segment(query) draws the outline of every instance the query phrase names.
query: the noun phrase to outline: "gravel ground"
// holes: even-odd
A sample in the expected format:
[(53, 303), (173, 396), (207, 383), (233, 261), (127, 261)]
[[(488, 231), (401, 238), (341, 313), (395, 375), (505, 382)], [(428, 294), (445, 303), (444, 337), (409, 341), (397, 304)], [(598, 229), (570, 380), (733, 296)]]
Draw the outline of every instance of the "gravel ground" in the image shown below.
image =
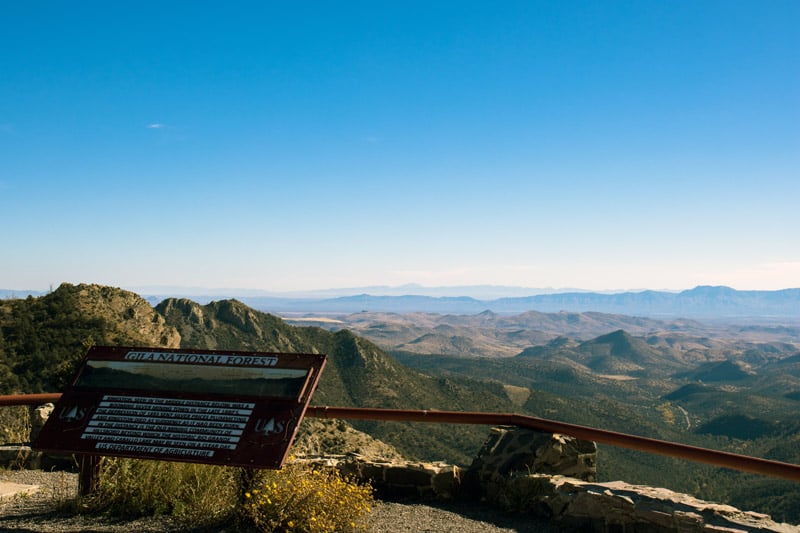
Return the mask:
[[(115, 520), (99, 517), (60, 513), (56, 510), (58, 503), (73, 496), (77, 490), (77, 474), (58, 472), (28, 471), (0, 471), (0, 480), (23, 484), (38, 485), (42, 488), (35, 494), (28, 496), (12, 496), (0, 500), (0, 531), (15, 533), (56, 533), (87, 532), (91, 533), (142, 532), (206, 533), (210, 531), (241, 531), (234, 528), (213, 530), (192, 528), (166, 517), (156, 517), (131, 520)], [(376, 502), (368, 518), (368, 532), (418, 532), (503, 533), (555, 532), (560, 530), (551, 524), (528, 516), (504, 513), (485, 506), (456, 502), (432, 505), (418, 503)]]

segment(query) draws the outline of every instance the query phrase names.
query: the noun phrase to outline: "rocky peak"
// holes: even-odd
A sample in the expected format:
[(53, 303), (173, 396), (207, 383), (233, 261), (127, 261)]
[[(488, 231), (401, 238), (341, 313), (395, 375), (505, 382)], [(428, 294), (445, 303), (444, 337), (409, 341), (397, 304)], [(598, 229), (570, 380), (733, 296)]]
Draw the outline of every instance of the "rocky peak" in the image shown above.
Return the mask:
[(107, 340), (97, 339), (98, 342), (120, 343), (175, 348), (180, 347), (180, 336), (175, 328), (167, 325), (163, 317), (156, 312), (145, 299), (135, 293), (118, 288), (93, 284), (83, 284), (73, 285), (64, 283), (53, 292), (41, 298), (46, 303), (50, 300), (59, 300), (62, 307), (71, 307), (86, 319), (93, 319), (103, 322), (111, 331)]

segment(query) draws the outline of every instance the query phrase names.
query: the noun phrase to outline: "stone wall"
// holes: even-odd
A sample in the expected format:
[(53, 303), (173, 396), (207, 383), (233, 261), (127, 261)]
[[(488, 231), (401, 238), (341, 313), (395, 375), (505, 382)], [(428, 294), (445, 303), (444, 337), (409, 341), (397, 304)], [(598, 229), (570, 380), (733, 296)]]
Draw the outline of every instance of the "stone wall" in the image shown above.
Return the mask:
[(320, 466), (335, 467), (344, 474), (371, 483), (381, 497), (395, 498), (400, 497), (451, 499), (460, 496), (481, 498), (500, 502), (508, 479), (518, 473), (562, 474), (585, 480), (594, 480), (596, 476), (596, 446), (593, 442), (580, 440), (561, 435), (543, 433), (521, 428), (504, 427), (492, 429), (489, 438), (468, 470), (443, 463), (427, 463), (368, 459), (357, 454), (334, 456), (300, 457), (296, 459)]
[(562, 435), (541, 433), (525, 429), (503, 427), (492, 429), (486, 442), (468, 470), (448, 464), (374, 460), (356, 455), (329, 457), (302, 457), (297, 460), (339, 469), (343, 474), (372, 483), (380, 498), (421, 499), (480, 499), (514, 513), (528, 513), (547, 518), (569, 530), (608, 532), (756, 532), (800, 533), (800, 526), (775, 523), (768, 515), (742, 511), (733, 507), (704, 501), (665, 489), (616, 482), (596, 483), (596, 447), (594, 443)]
[(410, 462), (399, 460), (388, 461), (365, 458), (356, 454), (349, 455), (316, 457), (297, 457), (295, 461), (306, 462), (316, 466), (336, 468), (345, 476), (357, 479), (362, 482), (369, 482), (375, 490), (379, 498), (394, 499), (453, 499), (460, 496), (462, 469), (457, 466), (441, 463)]

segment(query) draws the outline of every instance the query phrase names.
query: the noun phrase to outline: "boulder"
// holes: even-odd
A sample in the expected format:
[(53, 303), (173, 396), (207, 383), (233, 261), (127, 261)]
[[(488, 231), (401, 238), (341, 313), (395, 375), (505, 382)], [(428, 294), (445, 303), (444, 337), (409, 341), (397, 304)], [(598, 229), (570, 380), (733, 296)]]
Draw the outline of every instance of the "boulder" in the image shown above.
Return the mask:
[(31, 407), (30, 412), (30, 427), (31, 425), (29, 442), (34, 443), (44, 425), (55, 408), (53, 402), (35, 407)]
[(478, 493), (492, 502), (506, 505), (511, 496), (506, 493), (510, 480), (521, 475), (542, 474), (567, 476), (591, 482), (596, 479), (597, 446), (594, 442), (558, 434), (544, 433), (524, 428), (512, 427), (496, 427), (491, 429), (489, 436), (465, 475), (465, 485), (474, 493)]

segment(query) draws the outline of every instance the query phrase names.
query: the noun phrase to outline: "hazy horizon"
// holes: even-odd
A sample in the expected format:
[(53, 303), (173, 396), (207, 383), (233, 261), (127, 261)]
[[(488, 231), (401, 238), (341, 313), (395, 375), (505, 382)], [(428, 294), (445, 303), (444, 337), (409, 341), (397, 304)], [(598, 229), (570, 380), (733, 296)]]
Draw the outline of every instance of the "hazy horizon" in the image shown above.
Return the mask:
[[(327, 288), (289, 291), (276, 291), (239, 287), (197, 287), (174, 285), (128, 286), (117, 287), (148, 297), (156, 296), (211, 297), (297, 299), (323, 299), (356, 296), (363, 294), (377, 297), (392, 296), (466, 297), (481, 300), (575, 293), (587, 293), (611, 295), (628, 293), (633, 294), (645, 292), (679, 293), (705, 287), (700, 285), (678, 289), (648, 288), (592, 290), (575, 287), (554, 288), (550, 287), (532, 287), (493, 285), (428, 286), (410, 283), (396, 286), (376, 286)], [(16, 292), (23, 294), (31, 293), (42, 294), (56, 289), (57, 285), (45, 288), (16, 288), (0, 287), (0, 291), (6, 296)], [(770, 289), (765, 292), (800, 289), (800, 287), (784, 287), (779, 289)], [(737, 289), (733, 290), (746, 291), (749, 289)], [(731, 287), (720, 285), (714, 287)]]
[(119, 286), (237, 287), (276, 292), (321, 291), (327, 287), (466, 286), (573, 287), (589, 291), (685, 290), (701, 285), (724, 285), (740, 290), (775, 290), (800, 286), (800, 26), (800, 3), (783, 0), (767, 3), (681, 0), (669, 3), (505, 2), (499, 5), (468, 2), (415, 2), (204, 5), (177, 3), (38, 2), (5, 5), (0, 78), (0, 288), (41, 291), (64, 282)]

